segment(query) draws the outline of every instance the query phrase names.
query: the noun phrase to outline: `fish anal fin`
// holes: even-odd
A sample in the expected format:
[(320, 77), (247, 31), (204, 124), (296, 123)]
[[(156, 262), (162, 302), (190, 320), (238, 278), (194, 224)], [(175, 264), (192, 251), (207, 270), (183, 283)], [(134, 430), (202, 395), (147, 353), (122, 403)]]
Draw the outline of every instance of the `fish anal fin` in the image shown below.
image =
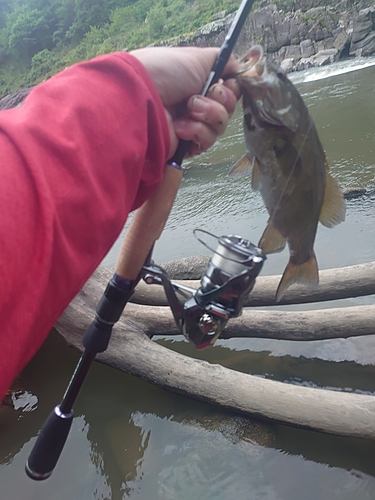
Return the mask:
[(261, 186), (261, 174), (258, 162), (256, 158), (254, 157), (253, 161), (252, 172), (252, 186), (253, 190), (257, 191), (260, 190)]
[(247, 155), (245, 155), (237, 161), (233, 166), (229, 172), (228, 177), (234, 178), (238, 178), (243, 177), (250, 174), (252, 171), (252, 167), (253, 165)]
[(304, 284), (312, 286), (317, 286), (319, 282), (319, 273), (316, 258), (314, 253), (309, 260), (302, 264), (298, 265), (294, 264), (290, 261), (285, 269), (282, 277), (277, 289), (276, 296), (276, 302), (279, 302), (286, 291), (292, 284), (297, 283)]
[(280, 252), (285, 248), (286, 238), (283, 236), (281, 234), (273, 224), (272, 220), (269, 220), (266, 228), (260, 240), (258, 245), (265, 254), (268, 254)]
[(328, 228), (331, 228), (345, 220), (345, 203), (343, 194), (340, 187), (335, 179), (329, 174), (328, 170), (326, 170), (325, 189), (323, 203), (320, 213), (319, 221)]

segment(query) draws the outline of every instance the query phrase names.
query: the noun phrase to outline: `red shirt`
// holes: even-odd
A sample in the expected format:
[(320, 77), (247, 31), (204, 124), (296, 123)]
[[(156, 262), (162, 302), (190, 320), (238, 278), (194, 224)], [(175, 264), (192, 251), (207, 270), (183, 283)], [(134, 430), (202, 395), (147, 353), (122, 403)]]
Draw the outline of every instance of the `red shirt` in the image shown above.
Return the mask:
[(169, 150), (169, 132), (162, 102), (148, 73), (138, 60), (125, 53), (115, 53), (70, 67), (35, 88), (29, 95), (21, 108), (0, 112), (0, 310), (0, 401), (14, 378), (41, 346), (52, 326), (104, 257), (119, 234), (129, 213), (141, 205), (155, 189), (161, 179)]

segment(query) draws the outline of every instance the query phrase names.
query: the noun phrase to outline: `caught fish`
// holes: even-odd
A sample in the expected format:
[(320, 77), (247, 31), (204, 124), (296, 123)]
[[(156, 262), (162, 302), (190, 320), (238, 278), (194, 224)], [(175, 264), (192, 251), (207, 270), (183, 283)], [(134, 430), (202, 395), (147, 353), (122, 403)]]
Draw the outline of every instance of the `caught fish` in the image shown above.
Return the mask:
[(332, 227), (345, 220), (345, 208), (343, 195), (337, 182), (330, 176), (326, 159), (314, 122), (298, 91), (281, 70), (264, 55), (262, 47), (256, 44), (240, 61), (242, 68), (235, 76), (243, 95), (244, 131), (247, 153), (233, 167), (229, 173), (229, 177), (239, 177), (252, 173), (252, 188), (260, 191), (269, 215), (267, 226), (258, 245), (266, 254), (282, 251), (287, 242), (290, 250), (290, 258), (276, 292), (276, 301), (279, 302), (288, 287), (294, 283), (318, 285), (319, 279), (318, 267), (313, 247), (319, 220), (326, 227)]

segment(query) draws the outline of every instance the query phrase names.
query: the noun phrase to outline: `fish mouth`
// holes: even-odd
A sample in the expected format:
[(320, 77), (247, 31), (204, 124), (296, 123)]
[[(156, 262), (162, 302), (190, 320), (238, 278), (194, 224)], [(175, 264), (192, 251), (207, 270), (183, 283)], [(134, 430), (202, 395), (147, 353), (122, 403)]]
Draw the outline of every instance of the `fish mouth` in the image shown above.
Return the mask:
[(273, 126), (279, 126), (286, 127), (294, 133), (298, 128), (299, 113), (292, 107), (292, 96), (286, 85), (286, 76), (276, 65), (269, 61), (264, 53), (263, 48), (259, 45), (255, 45), (239, 61), (242, 67), (236, 74), (236, 78), (243, 94), (250, 98), (250, 104), (253, 110), (255, 119), (257, 115), (261, 121)]
[(264, 52), (263, 47), (259, 45), (254, 45), (239, 61), (239, 65), (241, 63), (242, 69), (237, 72), (237, 75), (242, 75), (246, 74), (247, 77), (256, 79), (261, 78), (264, 72), (266, 59)]

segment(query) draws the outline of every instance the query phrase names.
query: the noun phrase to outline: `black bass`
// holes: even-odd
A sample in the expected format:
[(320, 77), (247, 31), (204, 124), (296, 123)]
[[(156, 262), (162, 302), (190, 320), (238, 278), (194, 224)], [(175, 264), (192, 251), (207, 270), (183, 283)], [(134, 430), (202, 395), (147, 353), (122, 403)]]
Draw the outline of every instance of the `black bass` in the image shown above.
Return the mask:
[(290, 251), (290, 259), (279, 284), (275, 295), (278, 303), (288, 287), (294, 283), (318, 285), (319, 279), (318, 266), (313, 248), (318, 222), (328, 227), (332, 227), (345, 220), (345, 208), (343, 195), (337, 182), (330, 176), (326, 159), (314, 122), (297, 90), (282, 71), (264, 56), (262, 46), (253, 46), (241, 60), (242, 68), (235, 76), (243, 96), (244, 122), (244, 131), (247, 155), (236, 163), (229, 173), (229, 177), (237, 177), (252, 173), (252, 189), (259, 190), (269, 214), (268, 223), (258, 245), (267, 254), (282, 251), (287, 241)]

